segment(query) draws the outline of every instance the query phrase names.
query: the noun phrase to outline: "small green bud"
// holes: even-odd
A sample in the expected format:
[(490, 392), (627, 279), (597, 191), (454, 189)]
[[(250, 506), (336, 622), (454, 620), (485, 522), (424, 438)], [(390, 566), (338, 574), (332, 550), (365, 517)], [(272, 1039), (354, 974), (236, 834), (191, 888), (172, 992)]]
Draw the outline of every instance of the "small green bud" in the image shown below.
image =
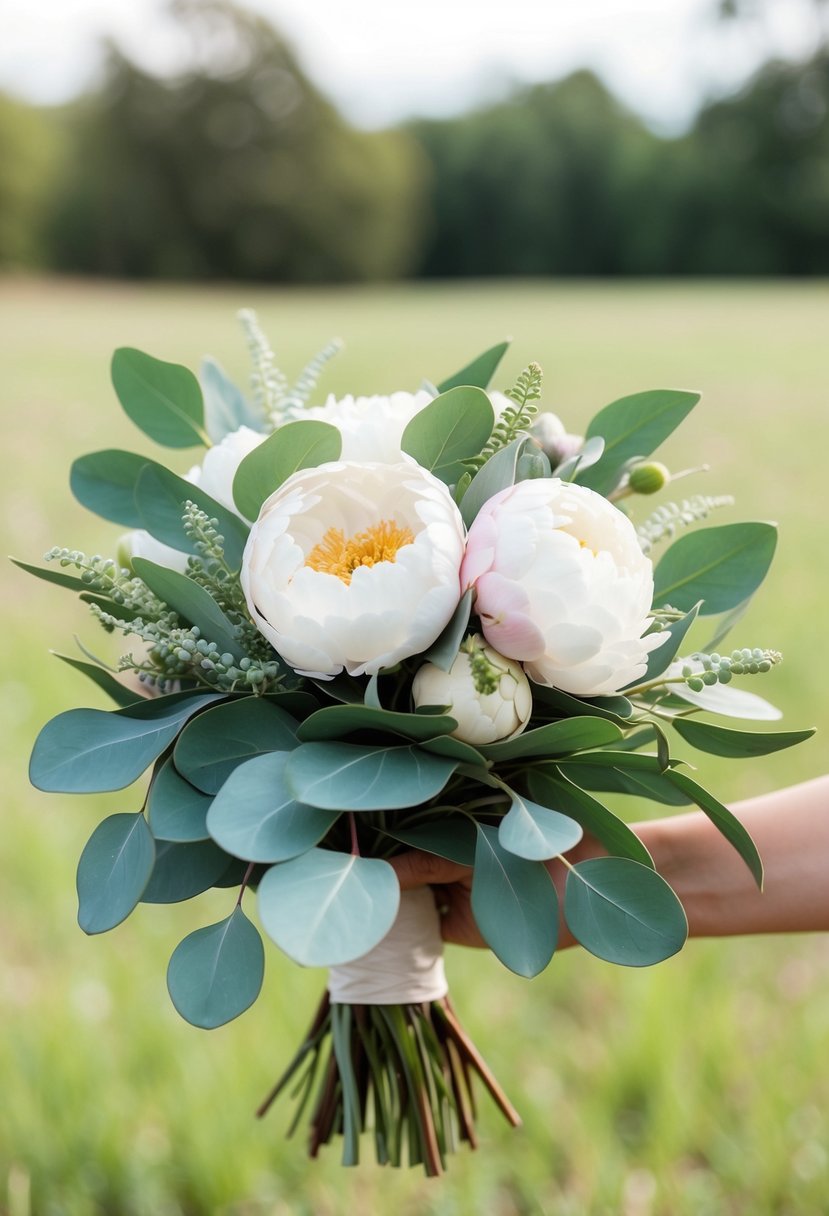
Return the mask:
[(718, 683), (718, 677), (717, 673), (711, 670), (706, 670), (701, 677), (704, 685), (712, 686)]
[(703, 690), (704, 686), (703, 680), (697, 677), (693, 677), (686, 682), (689, 689), (695, 692), (700, 692)]
[(720, 668), (718, 675), (720, 683), (727, 684), (731, 682), (732, 678), (732, 671), (727, 668)]
[(649, 495), (657, 492), (670, 482), (670, 473), (666, 466), (659, 462), (652, 461), (636, 465), (630, 470), (628, 484), (631, 491), (644, 495)]

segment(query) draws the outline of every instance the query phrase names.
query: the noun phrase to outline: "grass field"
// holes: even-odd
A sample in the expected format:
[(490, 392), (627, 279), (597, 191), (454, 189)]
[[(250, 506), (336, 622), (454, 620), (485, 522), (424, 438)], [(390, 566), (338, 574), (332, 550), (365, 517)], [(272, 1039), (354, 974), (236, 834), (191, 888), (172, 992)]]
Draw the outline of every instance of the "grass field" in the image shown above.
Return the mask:
[[(285, 1144), (283, 1110), (258, 1123), (251, 1113), (284, 1063), (323, 984), (323, 974), (298, 970), (270, 949), (264, 994), (245, 1018), (209, 1035), (182, 1024), (168, 1002), (164, 978), (169, 953), (188, 929), (225, 915), (227, 893), (210, 893), (191, 906), (145, 907), (104, 940), (85, 938), (75, 923), (74, 869), (86, 836), (104, 814), (140, 807), (140, 791), (78, 799), (37, 794), (26, 783), (26, 757), (35, 733), (51, 714), (78, 704), (103, 705), (90, 686), (48, 655), (49, 647), (71, 652), (73, 634), (112, 657), (117, 650), (66, 594), (6, 566), (1, 583), (5, 620), (0, 711), (4, 779), (0, 839), (0, 1213), (10, 1216), (316, 1216), (393, 1211), (400, 1216), (817, 1216), (829, 1210), (829, 938), (803, 937), (692, 943), (668, 964), (642, 972), (621, 970), (571, 950), (528, 985), (484, 955), (449, 951), (448, 965), (456, 1006), (525, 1118), (524, 1129), (510, 1133), (482, 1098), (482, 1150), (455, 1158), (448, 1179), (428, 1184), (415, 1172), (342, 1171), (331, 1150), (316, 1164), (306, 1163), (300, 1142)], [(578, 431), (596, 409), (623, 393), (650, 387), (697, 387), (705, 394), (695, 415), (664, 451), (673, 468), (710, 462), (713, 471), (676, 489), (738, 495), (731, 517), (777, 519), (782, 537), (770, 580), (735, 636), (735, 643), (779, 647), (787, 660), (759, 689), (786, 711), (787, 725), (818, 725), (822, 734), (804, 748), (740, 766), (700, 761), (701, 778), (732, 799), (823, 772), (829, 715), (822, 631), (829, 580), (826, 559), (826, 338), (829, 286), (822, 284), (499, 284), (298, 291), (0, 282), (0, 341), (3, 347), (3, 515), (10, 553), (35, 562), (52, 543), (112, 552), (117, 531), (70, 502), (66, 479), (71, 457), (104, 446), (146, 448), (118, 407), (108, 382), (109, 352), (123, 343), (192, 365), (210, 351), (243, 380), (246, 354), (232, 317), (239, 306), (254, 305), (289, 372), (335, 333), (349, 344), (323, 387), (343, 391), (385, 391), (443, 377), (508, 332), (515, 336), (502, 387), (532, 358), (546, 369), (546, 403)]]

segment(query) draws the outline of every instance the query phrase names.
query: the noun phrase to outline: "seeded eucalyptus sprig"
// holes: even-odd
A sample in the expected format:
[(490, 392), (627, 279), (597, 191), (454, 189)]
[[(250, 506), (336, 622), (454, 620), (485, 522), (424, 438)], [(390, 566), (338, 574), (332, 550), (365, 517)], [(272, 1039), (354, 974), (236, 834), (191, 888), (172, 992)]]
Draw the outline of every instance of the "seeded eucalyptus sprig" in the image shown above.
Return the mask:
[(57, 561), (61, 567), (71, 566), (80, 571), (81, 580), (90, 592), (102, 595), (125, 610), (125, 617), (129, 614), (145, 617), (151, 620), (160, 618), (167, 609), (160, 599), (152, 593), (143, 581), (134, 577), (130, 571), (118, 565), (115, 560), (98, 555), (88, 556), (81, 551), (55, 546), (44, 555), (45, 562)]

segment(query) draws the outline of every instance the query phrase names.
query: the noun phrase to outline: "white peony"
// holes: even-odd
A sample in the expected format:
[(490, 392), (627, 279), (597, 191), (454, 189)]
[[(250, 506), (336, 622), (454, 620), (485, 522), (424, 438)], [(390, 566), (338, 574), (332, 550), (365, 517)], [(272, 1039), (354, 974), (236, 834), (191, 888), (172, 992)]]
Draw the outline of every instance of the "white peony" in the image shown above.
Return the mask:
[(306, 408), (301, 419), (316, 419), (335, 425), (342, 434), (341, 460), (395, 463), (401, 460), (401, 439), (406, 426), (416, 414), (434, 399), (429, 392), (422, 390), (414, 394), (400, 391), (387, 396), (382, 395), (354, 397), (350, 395), (338, 399), (331, 395), (324, 406)]
[(459, 569), (463, 557), (464, 529), (461, 516), (446, 487), (412, 460), (392, 464), (338, 461), (294, 473), (265, 503), (251, 530), (243, 559), (241, 580), (253, 621), (287, 663), (301, 674), (325, 678), (345, 670), (352, 675), (371, 674), (428, 648), (449, 621), (460, 597)]
[[(484, 745), (511, 738), (521, 733), (529, 720), (532, 710), (532, 695), (527, 677), (518, 663), (503, 656), (486, 644), (480, 635), (474, 635), (471, 651), (462, 647), (448, 672), (428, 662), (419, 669), (411, 686), (415, 706), (447, 706), (449, 714), (459, 722), (453, 736), (473, 745)], [(493, 684), (492, 692), (480, 692), (472, 669), (473, 653), (483, 657)]]
[(476, 607), (487, 641), (503, 654), (522, 661), (531, 680), (581, 696), (612, 695), (644, 675), (649, 653), (666, 640), (665, 633), (646, 636), (653, 593), (652, 565), (641, 551), (633, 524), (600, 494), (583, 487), (548, 478), (525, 481), (498, 493), (484, 505), (471, 527), (461, 576), (463, 588), (476, 587)]

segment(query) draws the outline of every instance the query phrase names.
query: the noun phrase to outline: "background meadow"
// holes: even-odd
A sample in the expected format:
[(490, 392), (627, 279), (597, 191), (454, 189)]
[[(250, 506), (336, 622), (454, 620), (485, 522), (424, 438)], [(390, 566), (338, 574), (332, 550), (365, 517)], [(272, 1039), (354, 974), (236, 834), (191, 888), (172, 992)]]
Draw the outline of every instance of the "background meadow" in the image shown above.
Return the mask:
[[(49, 647), (72, 654), (74, 634), (106, 658), (129, 646), (106, 636), (71, 597), (7, 565), (1, 570), (4, 637), (0, 707), (4, 794), (0, 817), (0, 1212), (7, 1216), (327, 1216), (356, 1210), (490, 1216), (816, 1216), (829, 1194), (829, 940), (825, 936), (690, 943), (680, 956), (642, 973), (613, 967), (573, 950), (528, 984), (484, 954), (449, 950), (448, 971), (458, 1011), (525, 1118), (524, 1129), (511, 1133), (482, 1095), (482, 1151), (455, 1157), (445, 1180), (427, 1184), (417, 1172), (341, 1171), (335, 1150), (310, 1165), (300, 1142), (284, 1143), (285, 1110), (256, 1123), (252, 1112), (292, 1052), (324, 982), (323, 973), (300, 970), (269, 948), (263, 997), (242, 1019), (209, 1034), (183, 1024), (168, 1001), (164, 979), (168, 955), (186, 931), (226, 914), (229, 892), (211, 892), (186, 907), (140, 907), (129, 921), (101, 940), (87, 939), (75, 924), (74, 870), (92, 826), (112, 811), (139, 809), (143, 788), (82, 799), (39, 794), (28, 785), (25, 762), (35, 733), (49, 716), (73, 705), (105, 706), (92, 686), (48, 654)], [(578, 432), (599, 407), (626, 393), (655, 386), (700, 388), (704, 400), (662, 453), (674, 470), (709, 462), (712, 471), (670, 487), (660, 499), (699, 492), (736, 494), (737, 506), (716, 520), (775, 519), (782, 529), (771, 575), (734, 637), (734, 643), (778, 647), (783, 666), (751, 685), (785, 710), (787, 727), (818, 725), (819, 737), (790, 753), (731, 764), (692, 754), (703, 781), (730, 800), (823, 773), (829, 716), (825, 688), (827, 359), (825, 343), (829, 285), (821, 282), (516, 282), (295, 289), (150, 286), (8, 279), (0, 282), (0, 330), (4, 351), (2, 508), (9, 553), (35, 563), (52, 544), (113, 553), (118, 531), (74, 505), (66, 485), (71, 458), (105, 446), (152, 450), (120, 411), (108, 381), (108, 356), (122, 344), (194, 366), (209, 351), (242, 383), (247, 373), (244, 343), (233, 321), (237, 307), (253, 306), (289, 373), (336, 333), (348, 344), (323, 381), (323, 391), (384, 392), (444, 376), (508, 333), (516, 339), (495, 386), (505, 388), (531, 358), (545, 368), (544, 403)]]

